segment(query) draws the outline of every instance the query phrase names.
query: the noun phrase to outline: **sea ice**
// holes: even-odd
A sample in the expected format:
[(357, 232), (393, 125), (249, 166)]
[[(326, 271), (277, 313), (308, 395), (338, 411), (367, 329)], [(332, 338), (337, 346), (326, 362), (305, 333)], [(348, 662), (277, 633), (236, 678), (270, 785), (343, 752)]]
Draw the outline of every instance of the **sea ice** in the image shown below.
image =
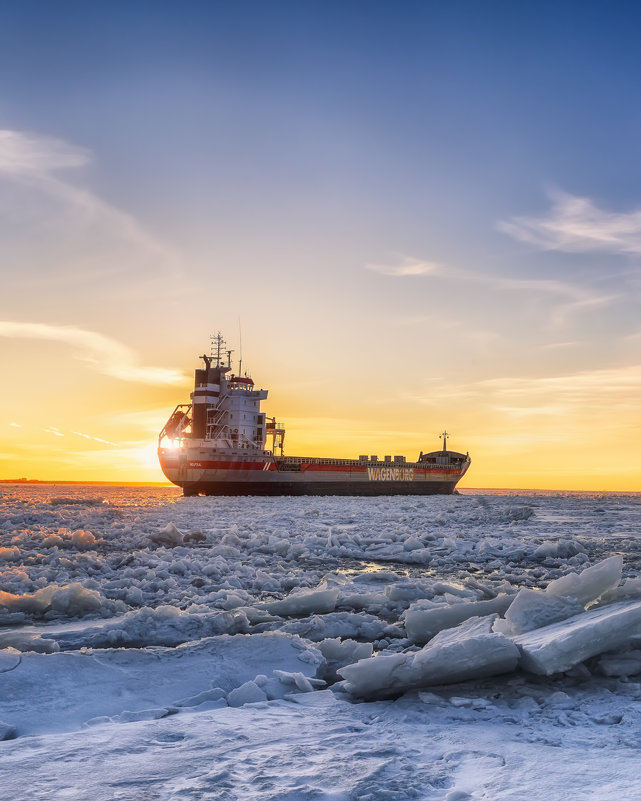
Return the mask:
[(344, 687), (350, 694), (362, 698), (372, 698), (389, 696), (409, 690), (443, 684), (452, 684), (470, 679), (491, 676), (513, 671), (516, 667), (520, 652), (508, 638), (491, 631), (496, 614), (480, 618), (471, 618), (456, 627), (441, 631), (419, 651), (375, 656), (341, 668), (336, 672), (345, 679)]
[(264, 603), (258, 608), (264, 608), (269, 612), (280, 616), (301, 617), (314, 614), (322, 614), (332, 612), (335, 608), (339, 593), (339, 589), (320, 589), (322, 590), (303, 591), (292, 594), (281, 600)]
[(316, 647), (323, 655), (327, 663), (322, 673), (323, 677), (329, 680), (334, 680), (338, 678), (336, 671), (340, 668), (372, 656), (373, 646), (371, 642), (358, 642), (352, 639), (328, 638), (317, 643)]
[(621, 653), (610, 654), (606, 653), (601, 656), (598, 661), (598, 669), (603, 675), (608, 676), (627, 677), (637, 675), (641, 673), (641, 649), (629, 649)]
[(1, 717), (20, 735), (73, 730), (89, 720), (103, 716), (112, 717), (126, 711), (130, 713), (174, 707), (180, 700), (217, 687), (228, 693), (259, 675), (278, 670), (304, 674), (314, 678), (324, 662), (322, 655), (299, 638), (277, 632), (263, 634), (210, 637), (173, 648), (92, 650), (56, 653), (20, 653), (12, 649), (0, 650), (0, 673), (2, 684)]
[(50, 618), (57, 616), (80, 617), (94, 613), (105, 614), (112, 614), (116, 611), (124, 611), (124, 605), (105, 599), (98, 590), (85, 588), (79, 581), (60, 586), (53, 584), (38, 590), (33, 593), (16, 594), (0, 591), (0, 613), (4, 609), (12, 611), (23, 611), (41, 617), (46, 616)]
[(148, 540), (152, 543), (158, 545), (171, 547), (183, 544), (183, 533), (176, 527), (174, 523), (169, 522), (164, 528), (157, 532), (148, 535)]
[(217, 635), (246, 633), (249, 629), (248, 620), (242, 612), (212, 611), (191, 614), (168, 604), (151, 609), (147, 607), (128, 613), (121, 617), (93, 626), (80, 629), (63, 629), (57, 632), (52, 632), (49, 636), (56, 641), (62, 650), (71, 650), (83, 647), (100, 648), (120, 647), (137, 648), (148, 646), (175, 646), (183, 643)]
[(57, 653), (61, 648), (53, 638), (44, 638), (38, 634), (22, 630), (0, 632), (0, 649), (12, 648), (22, 652), (31, 651), (42, 653)]
[(440, 631), (454, 627), (468, 619), (498, 613), (504, 613), (513, 601), (514, 595), (502, 594), (490, 600), (444, 604), (435, 604), (429, 608), (423, 608), (411, 606), (405, 614), (404, 620), (407, 636), (414, 642), (418, 644), (425, 644)]
[(626, 598), (639, 598), (641, 595), (641, 577), (633, 577), (625, 580), (622, 585), (614, 587), (604, 593), (599, 599), (599, 603), (609, 602)]
[(91, 531), (90, 531), (80, 529), (75, 531), (71, 535), (71, 541), (74, 546), (80, 550), (89, 550), (95, 548), (97, 543), (97, 539)]
[(632, 636), (641, 633), (641, 601), (622, 601), (584, 612), (566, 620), (543, 627), (515, 637), (514, 641), (521, 653), (520, 665), (523, 669), (536, 674), (550, 675), (568, 670), (574, 666), (595, 655), (618, 648)]
[(252, 680), (243, 683), (240, 687), (231, 690), (227, 697), (227, 702), (230, 707), (239, 707), (249, 703), (253, 703), (267, 700), (267, 694)]
[(494, 630), (508, 636), (512, 636), (527, 632), (576, 615), (584, 611), (583, 604), (575, 598), (559, 596), (549, 596), (545, 592), (523, 588), (517, 593), (505, 614), (504, 619), (497, 619), (494, 624)]
[[(568, 610), (596, 603), (641, 595), (641, 580), (633, 577), (617, 588), (618, 570), (600, 567), (569, 579), (563, 572), (583, 570), (587, 552), (593, 561), (626, 552), (625, 577), (635, 576), (641, 521), (640, 495), (530, 494), (526, 497), (468, 495), (418, 498), (181, 498), (174, 488), (106, 488), (98, 499), (94, 488), (76, 487), (52, 503), (56, 487), (0, 485), (0, 561), (3, 623), (0, 662), (0, 737), (21, 736), (1, 742), (0, 779), (3, 799), (106, 797), (157, 795), (193, 799), (227, 792), (244, 801), (254, 798), (474, 797), (546, 799), (560, 797), (569, 785), (575, 797), (638, 798), (638, 758), (624, 743), (635, 743), (641, 726), (639, 638), (627, 636), (587, 665), (575, 664), (571, 676), (535, 677), (524, 672), (483, 679), (484, 672), (511, 668), (516, 646), (487, 629), (494, 614), (485, 617), (480, 635), (465, 626), (441, 631), (421, 651), (408, 640), (402, 623), (407, 608), (442, 611), (528, 588), (505, 616), (520, 628), (543, 623), (555, 603)], [(341, 688), (321, 689), (341, 669), (361, 678), (362, 665), (374, 699), (406, 693), (395, 702), (353, 703)], [(228, 708), (226, 697), (249, 682), (268, 700)], [(586, 625), (578, 642), (598, 640), (601, 649), (618, 621), (609, 620), (603, 635)], [(338, 589), (335, 607), (317, 598), (304, 597)], [(434, 688), (431, 682), (462, 678), (471, 682)], [(279, 598), (285, 602), (276, 614), (260, 607)], [(152, 541), (173, 520), (166, 544)], [(559, 625), (554, 639), (561, 641), (572, 618)], [(560, 578), (561, 595), (543, 591)], [(588, 624), (594, 606), (571, 625)], [(571, 661), (584, 657), (574, 642)], [(432, 692), (408, 692), (424, 683)], [(540, 635), (549, 625), (517, 637)], [(207, 637), (238, 630), (244, 635)], [(284, 639), (283, 629), (302, 636)], [(559, 650), (558, 641), (542, 657)]]
[(380, 639), (384, 637), (400, 638), (404, 636), (402, 629), (375, 616), (365, 613), (335, 612), (323, 615), (315, 615), (311, 617), (277, 624), (278, 630), (298, 635), (314, 642), (332, 638), (348, 638), (371, 641)]
[(536, 548), (533, 555), (537, 559), (555, 558), (562, 559), (566, 559), (586, 552), (585, 546), (575, 539), (568, 537), (561, 537), (556, 540), (547, 540)]
[(586, 606), (617, 586), (621, 580), (623, 561), (623, 557), (619, 555), (610, 557), (584, 570), (579, 574), (572, 572), (549, 583), (545, 591), (549, 596), (568, 596), (576, 599)]

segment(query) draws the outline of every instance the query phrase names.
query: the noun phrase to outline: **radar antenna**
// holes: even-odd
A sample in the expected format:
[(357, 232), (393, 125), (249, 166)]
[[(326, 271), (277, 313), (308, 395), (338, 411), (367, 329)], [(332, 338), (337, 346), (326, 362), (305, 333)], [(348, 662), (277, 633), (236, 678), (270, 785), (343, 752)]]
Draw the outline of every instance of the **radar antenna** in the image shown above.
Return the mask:
[(228, 360), (232, 351), (226, 351), (225, 347), (226, 343), (219, 330), (216, 335), (210, 335), (211, 347), (211, 358), (216, 360), (216, 367), (222, 366), (223, 354), (227, 352)]
[(448, 436), (450, 436), (446, 430), (441, 434), (438, 437), (443, 439), (443, 452), (447, 452), (447, 440)]

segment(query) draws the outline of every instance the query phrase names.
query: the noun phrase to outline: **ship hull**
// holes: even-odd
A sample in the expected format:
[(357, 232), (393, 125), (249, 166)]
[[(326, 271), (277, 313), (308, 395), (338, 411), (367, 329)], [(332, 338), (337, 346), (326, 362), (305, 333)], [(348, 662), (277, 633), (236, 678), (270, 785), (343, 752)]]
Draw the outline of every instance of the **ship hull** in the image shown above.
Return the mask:
[(363, 496), (452, 494), (458, 482), (467, 470), (468, 461), (455, 468), (433, 467), (405, 463), (398, 465), (386, 463), (362, 464), (345, 460), (307, 460), (300, 458), (283, 461), (272, 457), (255, 460), (244, 458), (220, 460), (195, 459), (184, 453), (161, 450), (159, 454), (162, 469), (168, 479), (183, 489), (185, 495), (199, 495), (313, 496), (326, 495)]
[(413, 482), (394, 481), (371, 483), (350, 481), (302, 482), (251, 482), (231, 481), (221, 482), (203, 481), (181, 484), (185, 496), (195, 495), (236, 496), (362, 496), (366, 497), (377, 496), (400, 495), (408, 496), (415, 495), (453, 494), (458, 480), (451, 481)]

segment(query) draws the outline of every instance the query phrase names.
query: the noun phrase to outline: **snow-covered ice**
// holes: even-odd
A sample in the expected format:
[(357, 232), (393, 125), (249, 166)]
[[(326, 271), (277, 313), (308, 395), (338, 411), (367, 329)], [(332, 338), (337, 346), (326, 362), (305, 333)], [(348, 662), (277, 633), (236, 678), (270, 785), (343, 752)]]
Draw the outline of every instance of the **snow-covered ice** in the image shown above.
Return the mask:
[(186, 799), (333, 799), (530, 800), (571, 797), (638, 799), (637, 750), (641, 732), (641, 496), (549, 493), (492, 493), (423, 498), (182, 498), (176, 489), (0, 485), (0, 785), (3, 799), (181, 800)]
[(472, 679), (477, 679), (514, 671), (519, 660), (519, 650), (514, 643), (502, 635), (492, 631), (495, 614), (482, 618), (470, 618), (458, 626), (440, 631), (422, 650), (372, 657), (344, 667), (338, 670), (338, 674), (346, 678), (345, 689), (352, 695), (367, 699), (398, 694), (402, 691), (438, 685), (452, 684)]

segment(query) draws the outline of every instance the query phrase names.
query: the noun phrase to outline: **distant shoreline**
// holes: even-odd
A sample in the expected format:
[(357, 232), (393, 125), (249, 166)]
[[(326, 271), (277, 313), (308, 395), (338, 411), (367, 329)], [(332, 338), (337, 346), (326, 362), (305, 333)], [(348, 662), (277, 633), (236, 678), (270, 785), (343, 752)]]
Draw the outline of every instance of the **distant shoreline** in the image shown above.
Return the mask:
[(21, 479), (0, 479), (0, 484), (14, 484), (23, 485), (27, 484), (72, 485), (112, 486), (148, 486), (171, 487), (176, 486), (169, 482), (160, 482), (144, 481), (140, 482), (128, 481), (67, 480), (43, 480), (19, 478)]
[[(179, 490), (172, 482), (161, 482), (143, 481), (139, 482), (129, 481), (65, 480), (44, 480), (20, 478), (18, 479), (0, 479), (0, 484), (21, 485), (27, 485), (108, 486), (160, 487), (170, 487)], [(535, 488), (505, 488), (495, 487), (489, 488), (457, 487), (457, 494), (494, 493), (562, 493), (567, 492), (571, 493), (592, 494), (596, 493), (600, 494), (625, 495), (640, 495), (641, 491), (635, 490), (601, 490), (597, 489), (587, 490)]]

